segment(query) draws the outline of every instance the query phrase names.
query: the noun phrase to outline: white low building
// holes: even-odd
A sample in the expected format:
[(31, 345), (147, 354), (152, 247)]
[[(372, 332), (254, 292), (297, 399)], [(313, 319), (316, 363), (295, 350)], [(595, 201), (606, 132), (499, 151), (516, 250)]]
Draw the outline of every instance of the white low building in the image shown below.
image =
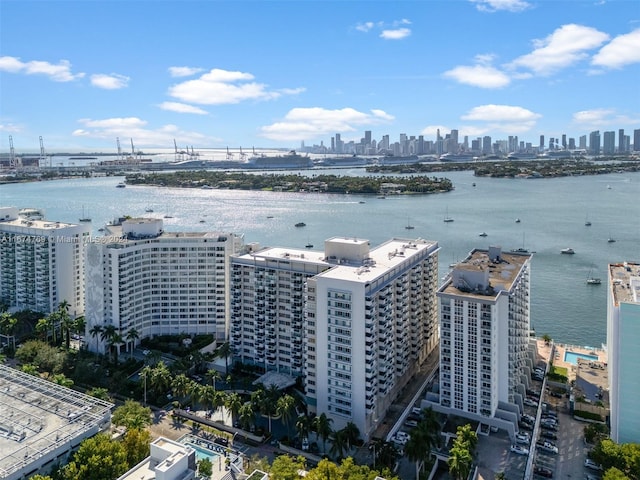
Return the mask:
[(188, 446), (171, 440), (164, 437), (159, 437), (150, 444), (150, 456), (121, 476), (116, 480), (190, 480), (195, 478), (197, 466), (195, 450)]

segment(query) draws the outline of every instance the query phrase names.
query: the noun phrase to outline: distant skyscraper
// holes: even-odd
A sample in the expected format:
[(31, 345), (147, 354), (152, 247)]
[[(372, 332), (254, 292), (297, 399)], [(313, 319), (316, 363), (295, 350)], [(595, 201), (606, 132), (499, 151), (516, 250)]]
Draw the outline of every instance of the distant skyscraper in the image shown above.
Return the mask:
[(484, 155), (488, 155), (492, 153), (492, 140), (490, 136), (484, 136), (482, 140), (482, 152)]
[(618, 152), (622, 153), (626, 152), (626, 144), (625, 140), (624, 129), (619, 129), (618, 134)]
[(587, 136), (585, 135), (583, 135), (579, 137), (579, 149), (583, 150), (587, 150)]
[(640, 306), (640, 264), (626, 262), (622, 264), (609, 264), (607, 323), (607, 339), (610, 415), (611, 439), (618, 443), (640, 443), (640, 411), (638, 407), (638, 398), (640, 398), (640, 376), (637, 369), (640, 364)]
[(569, 150), (574, 150), (576, 149), (576, 145), (575, 140), (574, 138), (569, 138), (569, 141), (568, 146)]
[(567, 149), (567, 139), (566, 134), (562, 134), (561, 140), (563, 149)]
[(539, 142), (539, 147), (540, 151), (544, 151), (545, 139), (544, 135), (540, 135)]
[(601, 146), (600, 139), (601, 139), (599, 131), (592, 131), (589, 136), (589, 153), (592, 155), (600, 155), (601, 150)]
[(615, 152), (615, 131), (608, 131), (603, 133), (603, 144), (602, 153), (605, 155), (613, 155)]
[(363, 133), (365, 133), (364, 140), (365, 147), (367, 147), (371, 145), (372, 137), (372, 132), (369, 130), (368, 130)]
[(640, 151), (640, 129), (636, 129), (634, 130), (633, 143), (633, 150), (636, 151)]

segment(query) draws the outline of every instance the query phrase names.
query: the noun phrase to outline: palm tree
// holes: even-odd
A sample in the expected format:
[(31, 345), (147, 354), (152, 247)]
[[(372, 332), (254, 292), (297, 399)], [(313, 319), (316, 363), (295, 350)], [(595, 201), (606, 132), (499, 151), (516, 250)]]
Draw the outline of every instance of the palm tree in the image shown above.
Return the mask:
[(396, 446), (393, 442), (387, 442), (382, 439), (378, 439), (372, 443), (373, 453), (373, 458), (374, 470), (377, 465), (391, 469), (394, 465), (400, 455)]
[(343, 430), (336, 431), (331, 435), (331, 439), (332, 443), (330, 449), (330, 454), (335, 457), (338, 461), (342, 459), (345, 451), (347, 447), (347, 442), (346, 433), (343, 428)]
[(216, 381), (221, 379), (221, 375), (219, 371), (218, 371), (214, 368), (212, 368), (207, 371), (205, 375), (211, 382), (215, 390), (216, 385), (215, 384)]
[(69, 308), (69, 303), (64, 299), (58, 306), (56, 313), (55, 311), (56, 319), (59, 324), (65, 339), (65, 346), (67, 350), (70, 348), (70, 341), (71, 331), (75, 326), (74, 319), (72, 319), (68, 312)]
[(287, 436), (290, 437), (289, 427), (292, 419), (295, 412), (295, 399), (291, 395), (285, 394), (277, 399), (276, 406), (276, 413), (280, 415), (287, 429)]
[(110, 351), (113, 350), (114, 362), (117, 366), (118, 362), (118, 356), (120, 349), (120, 347), (124, 342), (123, 338), (121, 334), (116, 332), (112, 336), (111, 335), (107, 341)]
[(242, 424), (243, 429), (248, 430), (255, 419), (255, 411), (254, 406), (252, 402), (246, 402), (240, 407), (239, 412), (239, 419), (241, 426)]
[(48, 333), (53, 324), (52, 318), (49, 315), (38, 320), (35, 329), (42, 337), (43, 340), (47, 341), (49, 336)]
[(320, 416), (316, 416), (313, 421), (312, 424), (315, 431), (322, 440), (323, 442), (323, 454), (326, 450), (325, 445), (327, 440), (332, 432), (331, 424), (333, 421), (332, 419), (327, 417), (325, 413), (322, 413)]
[(156, 394), (166, 391), (171, 384), (172, 378), (171, 374), (165, 363), (161, 360), (156, 366), (151, 369), (151, 375), (149, 379), (151, 386)]
[(232, 418), (232, 423), (233, 425), (233, 420), (238, 418), (239, 412), (243, 404), (242, 400), (239, 394), (234, 392), (226, 395), (225, 403), (225, 407), (230, 411)]
[(84, 316), (79, 316), (74, 319), (74, 321), (73, 330), (76, 334), (84, 336), (86, 333), (86, 320)]
[(360, 433), (358, 427), (352, 422), (348, 422), (342, 430), (344, 431), (347, 442), (348, 447), (349, 451), (353, 445), (358, 441), (360, 437)]
[(147, 401), (147, 384), (149, 383), (152, 376), (152, 368), (147, 365), (140, 370), (139, 376), (140, 378), (143, 382), (144, 394), (144, 404), (146, 407)]
[(296, 420), (295, 427), (298, 435), (301, 439), (308, 438), (309, 433), (311, 428), (311, 421), (309, 416), (305, 415), (299, 415)]
[(127, 347), (129, 342), (133, 343), (132, 344), (130, 350), (130, 357), (131, 359), (133, 355), (133, 351), (135, 347), (135, 341), (140, 338), (140, 336), (138, 330), (133, 327), (131, 327), (127, 332), (125, 338), (127, 341)]
[(171, 384), (173, 391), (174, 396), (179, 397), (185, 397), (190, 390), (192, 381), (184, 374), (179, 374), (181, 375), (176, 375), (173, 379)]
[(228, 376), (229, 374), (228, 358), (232, 355), (232, 350), (229, 342), (224, 342), (219, 348), (217, 352), (218, 356), (225, 359), (225, 375)]
[(457, 436), (456, 441), (461, 445), (466, 445), (469, 452), (473, 455), (476, 449), (478, 440), (477, 435), (471, 428), (471, 424), (466, 424), (466, 425), (458, 427), (456, 432)]
[(13, 347), (15, 351), (15, 340), (14, 333), (16, 326), (19, 320), (7, 312), (3, 312), (0, 316), (0, 334), (12, 338), (13, 342)]
[(99, 335), (101, 337), (103, 332), (103, 328), (101, 325), (95, 324), (89, 331), (89, 335), (95, 338), (96, 342), (96, 354), (98, 351), (98, 339)]
[(60, 373), (53, 376), (51, 380), (52, 382), (65, 387), (71, 387), (74, 383), (72, 379), (67, 378), (64, 374)]

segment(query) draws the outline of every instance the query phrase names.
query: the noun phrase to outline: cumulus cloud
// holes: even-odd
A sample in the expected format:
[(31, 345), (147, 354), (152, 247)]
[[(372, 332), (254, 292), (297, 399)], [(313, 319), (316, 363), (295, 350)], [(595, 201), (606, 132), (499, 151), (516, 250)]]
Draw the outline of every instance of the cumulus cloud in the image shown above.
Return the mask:
[(193, 67), (182, 66), (180, 67), (169, 67), (169, 72), (172, 77), (183, 77), (190, 76), (194, 75), (203, 71), (205, 69)]
[(532, 129), (541, 115), (519, 106), (501, 105), (489, 104), (475, 107), (460, 118), (466, 121), (485, 123), (480, 127), (476, 126), (476, 128), (485, 128), (491, 131), (509, 131), (515, 133), (520, 133), (528, 131)]
[(159, 104), (159, 108), (164, 110), (171, 111), (179, 113), (187, 113), (203, 115), (207, 115), (208, 112), (198, 107), (190, 105), (177, 102), (164, 102)]
[(255, 101), (276, 99), (284, 95), (298, 94), (305, 89), (300, 88), (275, 90), (269, 89), (267, 85), (253, 81), (255, 77), (249, 73), (234, 71), (228, 71), (220, 69), (213, 69), (196, 79), (186, 81), (172, 86), (169, 90), (169, 95), (182, 101), (188, 103), (206, 105), (234, 104), (249, 100)]
[(129, 77), (117, 74), (95, 74), (90, 77), (91, 84), (96, 87), (109, 90), (114, 90), (123, 88), (127, 87), (130, 79)]
[(351, 132), (366, 126), (384, 124), (394, 120), (393, 116), (379, 109), (373, 109), (368, 113), (349, 108), (331, 110), (318, 107), (311, 107), (307, 108), (294, 108), (287, 113), (283, 120), (261, 128), (260, 135), (269, 139), (281, 141), (298, 141), (318, 138), (338, 132)]
[(509, 64), (509, 68), (531, 70), (534, 74), (545, 76), (553, 74), (557, 71), (571, 66), (587, 57), (589, 51), (599, 47), (609, 39), (608, 35), (593, 28), (575, 24), (568, 24), (560, 27), (544, 39), (534, 40), (534, 50), (530, 53), (517, 58)]
[(179, 138), (181, 142), (185, 142), (189, 144), (209, 144), (216, 140), (196, 132), (191, 132), (180, 129), (178, 126), (170, 124), (164, 125), (157, 128), (150, 128), (147, 121), (136, 117), (119, 117), (103, 119), (84, 119), (78, 120), (82, 127), (75, 130), (72, 135), (78, 137), (83, 137), (106, 140), (112, 142), (117, 138), (131, 138), (135, 140), (137, 146), (144, 148), (168, 148), (173, 146), (174, 139)]
[(505, 11), (514, 12), (518, 12), (523, 11), (531, 7), (531, 4), (522, 0), (470, 0), (470, 2), (476, 5), (477, 10), (485, 12)]
[(572, 119), (574, 124), (581, 128), (588, 129), (608, 128), (612, 125), (627, 125), (631, 126), (640, 123), (640, 116), (631, 117), (627, 115), (618, 113), (615, 109), (607, 108), (601, 108), (597, 109), (587, 110), (575, 112)]
[(411, 34), (411, 30), (408, 28), (397, 28), (399, 29), (388, 30), (384, 30), (380, 33), (380, 37), (384, 39), (391, 40), (398, 40), (403, 39), (407, 37)]
[(381, 21), (377, 22), (373, 22), (369, 21), (356, 24), (355, 30), (365, 33), (375, 30), (380, 32), (379, 37), (386, 40), (401, 40), (411, 35), (411, 29), (405, 26), (411, 25), (411, 21), (408, 19), (402, 18), (404, 19), (397, 20), (390, 22), (385, 22)]
[(36, 75), (44, 75), (57, 82), (68, 82), (85, 77), (84, 73), (72, 74), (70, 61), (65, 60), (61, 60), (58, 64), (54, 64), (44, 61), (37, 60), (25, 62), (21, 61), (18, 57), (4, 56), (0, 58), (0, 71), (17, 74)]
[(444, 73), (445, 77), (450, 78), (460, 83), (478, 87), (492, 89), (497, 88), (501, 88), (510, 84), (511, 80), (509, 76), (503, 72), (489, 65), (474, 65), (472, 66), (458, 66)]
[(594, 56), (591, 62), (593, 66), (617, 69), (633, 63), (640, 63), (640, 28), (629, 33), (617, 36), (609, 43), (601, 48)]

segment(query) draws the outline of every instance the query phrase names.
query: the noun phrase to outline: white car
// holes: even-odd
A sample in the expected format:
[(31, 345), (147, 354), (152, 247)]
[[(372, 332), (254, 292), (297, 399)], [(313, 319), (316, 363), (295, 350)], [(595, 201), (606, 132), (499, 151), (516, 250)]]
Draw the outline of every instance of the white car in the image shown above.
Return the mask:
[(545, 441), (539, 448), (543, 451), (550, 453), (553, 453), (558, 454), (559, 450), (558, 450), (557, 446), (550, 442)]
[(602, 467), (591, 459), (587, 458), (584, 462), (584, 466), (591, 469), (596, 470), (602, 470)]
[(524, 400), (524, 404), (530, 406), (535, 407), (537, 406), (537, 402), (529, 398), (525, 398)]
[(528, 434), (524, 433), (518, 433), (520, 434), (516, 434), (515, 439), (516, 439), (516, 443), (529, 444), (530, 440), (530, 438)]
[(512, 445), (510, 449), (511, 452), (521, 455), (527, 455), (529, 454), (529, 450), (521, 446), (517, 445)]
[(412, 428), (416, 427), (418, 426), (418, 422), (415, 420), (408, 420), (405, 422), (405, 426)]

